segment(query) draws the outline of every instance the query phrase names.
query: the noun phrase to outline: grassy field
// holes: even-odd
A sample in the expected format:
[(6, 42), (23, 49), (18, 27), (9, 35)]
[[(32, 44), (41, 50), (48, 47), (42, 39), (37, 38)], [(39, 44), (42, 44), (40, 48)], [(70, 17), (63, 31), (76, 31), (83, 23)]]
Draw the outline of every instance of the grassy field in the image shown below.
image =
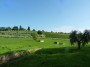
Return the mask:
[[(89, 45), (90, 47), (89, 43), (87, 46), (83, 47), (82, 48), (81, 50), (77, 50), (76, 46), (70, 46), (69, 40), (65, 39), (61, 39), (57, 40), (58, 39), (53, 39), (47, 38), (49, 39), (43, 39), (46, 41), (42, 43), (43, 42), (39, 42), (32, 40), (34, 39), (28, 38), (0, 38), (0, 54), (4, 54), (10, 52), (14, 52), (22, 50), (28, 50), (38, 48), (43, 48), (39, 50), (30, 54), (25, 55), (21, 57), (11, 60), (6, 64), (5, 64), (1, 67), (89, 67), (90, 65), (90, 49)], [(64, 45), (55, 44), (53, 43), (57, 41), (58, 42), (64, 43)]]
[[(3, 54), (7, 52), (13, 51), (14, 52), (20, 50), (24, 50), (36, 48), (58, 48), (63, 47), (70, 46), (70, 45), (69, 41), (65, 40), (62, 39), (58, 40), (53, 39), (53, 40), (49, 38), (47, 39), (43, 39), (46, 41), (44, 43), (40, 42), (38, 42), (30, 38), (0, 38), (0, 54)], [(59, 42), (64, 43), (64, 45), (60, 45), (54, 44), (55, 41)]]

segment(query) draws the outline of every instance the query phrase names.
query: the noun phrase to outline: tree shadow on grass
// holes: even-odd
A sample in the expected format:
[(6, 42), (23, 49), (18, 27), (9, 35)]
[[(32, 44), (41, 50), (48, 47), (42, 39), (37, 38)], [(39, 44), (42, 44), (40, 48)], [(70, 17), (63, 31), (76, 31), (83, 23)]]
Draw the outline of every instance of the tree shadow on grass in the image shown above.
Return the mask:
[(31, 54), (29, 54), (22, 56), (22, 57), (11, 60), (6, 64), (2, 64), (4, 65), (1, 67), (89, 67), (90, 65), (90, 48), (87, 47), (87, 48), (79, 50), (78, 50), (75, 48), (51, 48), (41, 49)]
[(80, 50), (75, 49), (77, 48), (73, 48), (65, 47), (67, 48), (63, 47), (65, 48), (46, 48), (36, 51), (35, 54), (63, 54), (68, 53), (72, 53), (75, 52), (73, 53), (80, 51)]

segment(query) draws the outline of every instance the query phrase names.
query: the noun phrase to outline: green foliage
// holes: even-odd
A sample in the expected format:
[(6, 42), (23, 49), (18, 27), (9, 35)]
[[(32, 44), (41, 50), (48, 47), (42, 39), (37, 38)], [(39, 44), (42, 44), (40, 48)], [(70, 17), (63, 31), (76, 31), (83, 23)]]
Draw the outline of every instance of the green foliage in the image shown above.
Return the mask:
[(6, 31), (11, 31), (13, 29), (10, 27), (6, 27)]
[(69, 37), (70, 37), (70, 39), (71, 45), (72, 45), (77, 42), (77, 31), (72, 31), (72, 32)]
[(32, 32), (31, 35), (35, 41), (36, 39), (37, 41), (38, 36), (37, 32)]
[(36, 31), (34, 28), (32, 31)]
[(30, 27), (28, 26), (27, 30), (30, 31)]
[(10, 31), (11, 29), (11, 27), (0, 27), (0, 31)]
[(12, 30), (17, 31), (19, 30), (18, 27), (19, 26), (14, 26), (12, 29)]
[(51, 32), (44, 32), (45, 36), (48, 38), (57, 38), (68, 39), (69, 38), (69, 34), (64, 34)]
[(37, 31), (38, 35), (42, 35), (43, 34), (42, 31), (39, 30)]
[(90, 40), (90, 31), (89, 30), (85, 30), (84, 33), (83, 33), (76, 31), (72, 31), (72, 33), (70, 35), (70, 42), (72, 46), (75, 42), (76, 43), (78, 44), (78, 49), (80, 49), (81, 43), (84, 47), (87, 43), (88, 45), (88, 43)]
[(20, 31), (24, 31), (25, 29), (20, 25), (19, 29)]
[[(37, 32), (38, 33), (38, 37), (40, 38), (41, 37), (42, 38), (42, 37), (47, 37), (47, 38), (63, 38), (63, 39), (68, 39), (69, 38), (69, 34), (64, 34), (65, 33), (45, 32), (43, 29), (41, 32), (40, 30), (37, 31), (34, 29), (32, 31), (30, 31), (30, 27), (28, 26), (28, 29), (27, 30), (20, 25), (20, 27), (18, 28), (18, 26), (14, 26), (12, 29), (11, 27), (0, 27), (0, 35), (1, 37), (26, 37), (27, 36), (27, 37), (33, 35), (33, 32)], [(36, 37), (33, 38), (35, 39)], [(24, 32), (24, 33), (21, 33)], [(27, 30), (29, 30), (27, 31)], [(29, 35), (27, 36), (27, 35)]]
[(82, 42), (83, 44), (81, 45), (85, 46), (86, 43), (87, 45), (90, 40), (90, 30), (85, 30), (82, 37)]
[(0, 27), (0, 31), (5, 31), (7, 29), (4, 27)]

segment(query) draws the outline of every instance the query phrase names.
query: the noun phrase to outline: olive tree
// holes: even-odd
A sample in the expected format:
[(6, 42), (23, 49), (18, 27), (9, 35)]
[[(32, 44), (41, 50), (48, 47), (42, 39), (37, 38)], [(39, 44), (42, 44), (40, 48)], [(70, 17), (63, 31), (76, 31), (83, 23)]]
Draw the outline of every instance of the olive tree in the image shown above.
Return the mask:
[(83, 47), (84, 45), (85, 47), (86, 43), (87, 45), (90, 40), (90, 30), (85, 30), (84, 33), (83, 33), (76, 31), (72, 31), (70, 35), (70, 41), (71, 45), (74, 45), (74, 43), (77, 43), (78, 47), (79, 50), (82, 44)]

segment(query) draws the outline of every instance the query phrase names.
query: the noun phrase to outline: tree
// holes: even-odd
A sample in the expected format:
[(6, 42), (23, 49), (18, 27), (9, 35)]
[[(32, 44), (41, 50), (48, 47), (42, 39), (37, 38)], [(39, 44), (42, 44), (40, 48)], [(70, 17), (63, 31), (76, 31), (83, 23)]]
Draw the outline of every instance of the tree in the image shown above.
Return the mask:
[(19, 31), (25, 30), (20, 24), (19, 30), (21, 30)]
[(40, 35), (42, 35), (42, 31), (38, 30), (37, 33)]
[(5, 31), (7, 29), (4, 27), (0, 27), (0, 31)]
[(8, 31), (12, 30), (11, 27), (6, 27), (6, 31)]
[(17, 31), (18, 31), (18, 26), (14, 26), (12, 29), (12, 30)]
[(32, 31), (36, 31), (34, 28)]
[(80, 49), (82, 38), (82, 33), (81, 32), (73, 31), (72, 32), (70, 35), (70, 41), (71, 45), (74, 45), (74, 43), (77, 43), (78, 47), (78, 49)]
[(11, 27), (0, 27), (0, 31), (10, 31), (11, 29)]
[(27, 30), (30, 31), (30, 28), (29, 25)]
[(81, 43), (83, 47), (84, 45), (85, 47), (86, 43), (87, 45), (90, 40), (90, 31), (89, 30), (85, 30), (84, 33), (83, 33), (76, 31), (72, 31), (72, 33), (70, 35), (70, 42), (72, 46), (74, 43), (77, 43), (78, 47), (79, 50), (81, 46)]
[(82, 46), (85, 46), (87, 43), (88, 45), (88, 43), (90, 40), (90, 30), (85, 30), (82, 37)]
[(35, 41), (36, 39), (37, 41), (38, 36), (37, 32), (32, 32), (31, 35)]

